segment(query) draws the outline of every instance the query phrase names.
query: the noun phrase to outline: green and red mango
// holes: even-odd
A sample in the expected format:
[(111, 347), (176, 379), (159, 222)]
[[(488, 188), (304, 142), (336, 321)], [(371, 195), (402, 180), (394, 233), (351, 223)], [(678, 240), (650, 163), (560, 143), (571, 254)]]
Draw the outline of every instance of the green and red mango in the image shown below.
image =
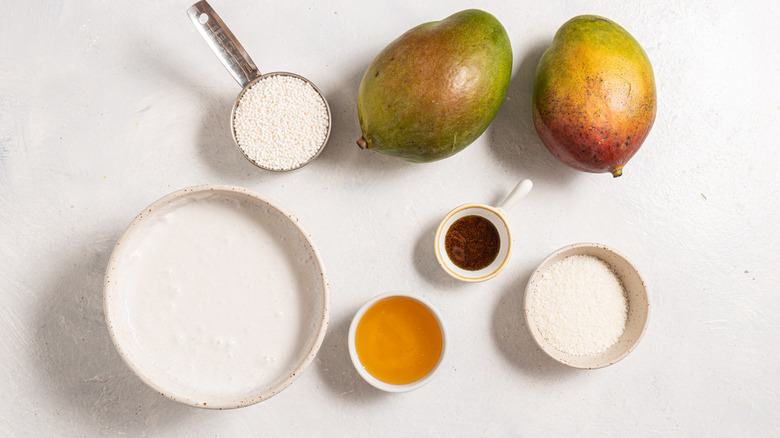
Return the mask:
[(505, 97), (510, 81), (512, 65), (512, 50), (508, 35), (499, 21), (492, 15), (484, 11), (472, 9), (456, 13), (441, 21), (422, 24), (408, 31), (392, 42), (377, 55), (364, 74), (358, 91), (357, 108), (363, 137), (357, 141), (361, 148), (374, 150), (415, 162), (430, 162), (448, 157), (462, 150), (480, 136), (495, 117)]
[(623, 167), (634, 155), (647, 137), (655, 120), (657, 103), (653, 70), (647, 55), (639, 44), (625, 29), (608, 19), (592, 15), (583, 15), (571, 19), (558, 30), (551, 45), (544, 53), (537, 68), (533, 94), (533, 117), (536, 130), (543, 143), (560, 161), (578, 170), (597, 173), (610, 172), (616, 177), (621, 175)]

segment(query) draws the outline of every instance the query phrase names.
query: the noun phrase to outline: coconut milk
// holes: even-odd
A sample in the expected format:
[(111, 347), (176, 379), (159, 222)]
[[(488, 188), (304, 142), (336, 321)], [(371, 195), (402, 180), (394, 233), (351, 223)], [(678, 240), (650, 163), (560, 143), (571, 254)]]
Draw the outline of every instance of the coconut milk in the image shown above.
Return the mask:
[(238, 194), (207, 194), (186, 197), (161, 208), (142, 221), (119, 255), (115, 289), (118, 304), (110, 322), (116, 338), (141, 374), (160, 388), (169, 388), (172, 393), (189, 395), (193, 402), (209, 400), (237, 400), (264, 391), (289, 377), (288, 373), (302, 361), (317, 334), (323, 307), (321, 273), (309, 243), (294, 224), (281, 213), (261, 201)]

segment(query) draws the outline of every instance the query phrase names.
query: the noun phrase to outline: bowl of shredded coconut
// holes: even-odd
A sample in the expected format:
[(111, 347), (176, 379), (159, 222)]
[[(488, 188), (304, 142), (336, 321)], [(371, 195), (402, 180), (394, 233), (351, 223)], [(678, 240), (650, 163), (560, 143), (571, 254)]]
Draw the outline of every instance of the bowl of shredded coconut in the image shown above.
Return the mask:
[(646, 285), (639, 271), (625, 256), (613, 249), (597, 243), (579, 243), (564, 247), (550, 254), (531, 275), (525, 291), (524, 312), (527, 327), (535, 341), (544, 352), (557, 361), (572, 367), (584, 369), (594, 369), (612, 365), (627, 356), (638, 344), (646, 329), (649, 313), (649, 299)]

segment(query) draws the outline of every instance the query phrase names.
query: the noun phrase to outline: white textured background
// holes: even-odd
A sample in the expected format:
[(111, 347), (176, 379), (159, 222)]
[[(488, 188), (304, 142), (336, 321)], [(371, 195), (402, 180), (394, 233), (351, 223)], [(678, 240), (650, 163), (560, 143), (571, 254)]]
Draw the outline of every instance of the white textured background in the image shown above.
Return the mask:
[[(270, 174), (254, 167), (234, 148), (229, 131), (228, 114), (239, 89), (184, 14), (190, 2), (4, 1), (0, 1), (0, 414), (1, 436), (258, 436), (395, 436), (399, 435), (490, 436), (780, 436), (780, 164), (780, 5), (774, 1), (733, 2), (515, 1), (283, 2), (214, 0), (213, 4), (263, 71), (287, 70), (309, 77), (325, 92), (335, 119), (330, 143), (318, 160), (298, 173)], [(298, 215), (320, 248), (332, 283), (332, 324), (318, 358), (296, 383), (269, 401), (240, 410), (217, 412), (186, 407), (155, 394), (130, 373), (114, 350), (102, 318), (102, 277), (109, 253), (124, 228), (143, 207), (171, 191), (201, 183), (240, 184), (272, 197)], [(486, 134), (461, 154), (434, 164), (415, 165), (356, 148), (354, 142), (360, 135), (354, 99), (363, 70), (384, 45), (418, 23), (440, 19), (466, 7), (479, 7), (494, 13), (508, 30), (515, 54), (513, 81), (503, 108)], [(650, 136), (620, 178), (578, 173), (558, 163), (541, 145), (531, 123), (530, 96), (536, 63), (558, 27), (572, 16), (593, 12), (618, 21), (642, 43), (654, 65), (659, 97), (658, 117)], [(532, 342), (521, 318), (522, 291), (534, 266), (553, 249), (579, 241), (598, 241), (624, 252), (638, 264), (651, 288), (654, 309), (648, 332), (637, 350), (617, 365), (596, 371), (571, 370), (547, 358)], [(360, 380), (348, 359), (345, 334), (354, 311), (372, 295), (397, 288), (431, 299), (447, 320), (452, 346), (445, 368), (430, 385), (408, 394), (385, 394)], [(506, 271), (486, 284), (459, 284), (436, 265), (431, 242), (437, 221), (454, 206), (471, 201), (497, 202), (520, 178), (532, 178), (537, 187), (510, 215), (518, 247)]]

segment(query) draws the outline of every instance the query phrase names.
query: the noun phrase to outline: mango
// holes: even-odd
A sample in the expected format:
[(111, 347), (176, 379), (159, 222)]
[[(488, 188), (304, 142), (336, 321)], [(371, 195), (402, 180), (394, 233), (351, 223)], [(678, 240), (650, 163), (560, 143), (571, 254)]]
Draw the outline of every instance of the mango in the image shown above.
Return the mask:
[(411, 29), (385, 47), (375, 58), (363, 75), (358, 91), (357, 107), (362, 136), (357, 142), (362, 149), (369, 149), (415, 162), (429, 162), (446, 158), (460, 151), (473, 142), (485, 131), (496, 115), (506, 95), (512, 70), (512, 49), (506, 30), (494, 16), (481, 10), (471, 9), (456, 13), (441, 21), (425, 23)]
[(649, 58), (636, 40), (623, 28), (611, 20), (593, 15), (583, 15), (572, 18), (557, 31), (551, 45), (543, 54), (537, 68), (533, 92), (533, 118), (536, 131), (547, 149), (561, 161), (572, 168), (587, 172), (609, 172), (615, 177), (620, 176), (625, 165), (639, 149), (650, 132), (656, 116), (657, 104), (654, 74)]

